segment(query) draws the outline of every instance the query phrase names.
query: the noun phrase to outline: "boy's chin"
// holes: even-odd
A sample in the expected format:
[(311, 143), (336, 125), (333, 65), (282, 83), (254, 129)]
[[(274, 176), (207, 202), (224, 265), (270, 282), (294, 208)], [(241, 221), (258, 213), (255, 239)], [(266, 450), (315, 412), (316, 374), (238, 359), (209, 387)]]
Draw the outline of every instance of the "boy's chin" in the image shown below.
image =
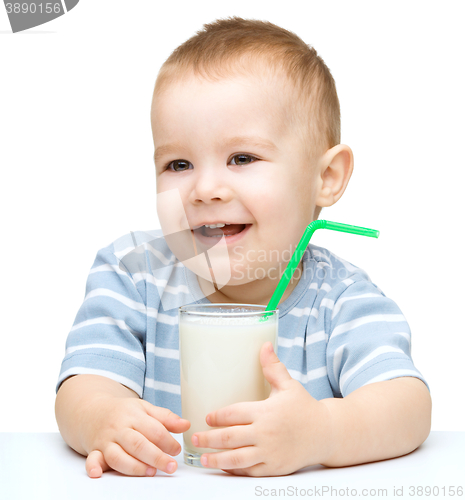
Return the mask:
[(222, 283), (215, 280), (213, 282), (214, 286), (219, 290), (226, 287), (236, 287), (248, 285), (255, 286), (259, 286), (266, 281), (270, 281), (275, 282), (277, 287), (279, 280), (279, 276), (275, 279), (271, 276), (265, 273), (256, 273), (244, 271), (235, 271), (231, 268), (231, 273), (229, 279)]
[[(206, 270), (198, 268), (196, 269), (189, 265), (192, 271), (197, 275), (202, 291), (206, 297), (213, 295), (217, 297), (221, 294), (228, 296), (228, 289), (232, 294), (237, 296), (240, 287), (244, 287), (244, 293), (247, 289), (247, 296), (256, 292), (260, 296), (263, 292), (263, 287), (269, 288), (278, 286), (280, 276), (276, 267), (270, 266), (266, 268), (254, 268), (249, 265), (232, 261), (222, 261), (211, 262), (212, 267)], [(237, 290), (230, 290), (233, 288)]]

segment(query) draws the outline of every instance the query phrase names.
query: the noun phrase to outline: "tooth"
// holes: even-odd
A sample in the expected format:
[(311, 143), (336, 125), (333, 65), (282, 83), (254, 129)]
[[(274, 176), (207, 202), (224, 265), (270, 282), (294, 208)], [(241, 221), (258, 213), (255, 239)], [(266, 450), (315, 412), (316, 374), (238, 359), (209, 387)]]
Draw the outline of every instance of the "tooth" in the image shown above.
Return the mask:
[(229, 223), (218, 223), (216, 224), (205, 224), (204, 226), (208, 228), (220, 228), (225, 226), (226, 225), (232, 225)]

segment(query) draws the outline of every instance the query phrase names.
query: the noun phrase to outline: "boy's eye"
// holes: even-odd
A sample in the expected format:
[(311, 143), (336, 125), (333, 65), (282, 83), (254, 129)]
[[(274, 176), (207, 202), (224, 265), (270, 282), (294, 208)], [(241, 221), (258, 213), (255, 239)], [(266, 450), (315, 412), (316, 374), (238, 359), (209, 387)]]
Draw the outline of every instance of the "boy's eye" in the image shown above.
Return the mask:
[(240, 154), (233, 156), (230, 161), (231, 164), (236, 165), (243, 166), (241, 165), (246, 165), (253, 162), (254, 161), (256, 161), (256, 158), (250, 155), (244, 154)]
[(194, 166), (189, 162), (185, 160), (177, 160), (173, 161), (167, 165), (167, 169), (178, 172), (190, 169), (190, 168)]

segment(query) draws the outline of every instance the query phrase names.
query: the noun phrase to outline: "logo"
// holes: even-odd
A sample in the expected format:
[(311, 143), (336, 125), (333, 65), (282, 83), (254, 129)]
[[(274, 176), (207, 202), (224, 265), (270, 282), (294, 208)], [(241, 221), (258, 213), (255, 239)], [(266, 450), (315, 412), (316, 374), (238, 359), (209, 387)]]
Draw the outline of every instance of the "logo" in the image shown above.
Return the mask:
[[(133, 249), (124, 252), (120, 259), (119, 269), (124, 272), (128, 272), (134, 275), (144, 275), (148, 270), (155, 280), (154, 284), (159, 289), (162, 305), (165, 311), (190, 303), (195, 300), (212, 294), (226, 285), (231, 277), (230, 261), (225, 236), (220, 237), (209, 246), (205, 246), (195, 239), (193, 229), (189, 225), (179, 190), (175, 189), (163, 192), (157, 194), (157, 211), (163, 235), (139, 245), (132, 232)], [(195, 275), (203, 278), (204, 288), (199, 297), (194, 297), (192, 289), (184, 291), (170, 283), (173, 267), (180, 263)], [(172, 259), (166, 258), (171, 253)]]
[(13, 33), (22, 31), (44, 24), (65, 14), (75, 7), (80, 0), (57, 0), (51, 1), (29, 0), (23, 0), (20, 2), (15, 2), (4, 0), (6, 10)]

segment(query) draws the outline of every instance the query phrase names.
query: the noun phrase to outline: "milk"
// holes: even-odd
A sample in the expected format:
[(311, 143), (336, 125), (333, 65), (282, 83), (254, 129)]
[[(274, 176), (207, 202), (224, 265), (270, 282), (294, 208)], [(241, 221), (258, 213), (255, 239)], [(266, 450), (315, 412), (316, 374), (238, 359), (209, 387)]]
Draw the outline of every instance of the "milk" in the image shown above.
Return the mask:
[[(264, 378), (259, 358), (260, 349), (266, 342), (272, 341), (276, 352), (277, 336), (277, 318), (276, 314), (261, 321), (262, 316), (228, 317), (224, 315), (217, 317), (206, 316), (202, 317), (181, 314), (179, 323), (181, 382), (182, 416), (191, 422), (191, 427), (184, 435), (184, 455), (190, 454), (199, 458), (201, 453), (210, 452), (219, 450), (197, 448), (192, 445), (191, 438), (194, 433), (211, 429), (205, 422), (206, 415), (210, 412), (238, 402), (263, 400), (269, 396), (270, 388), (269, 384)], [(186, 463), (194, 464), (186, 460)]]

